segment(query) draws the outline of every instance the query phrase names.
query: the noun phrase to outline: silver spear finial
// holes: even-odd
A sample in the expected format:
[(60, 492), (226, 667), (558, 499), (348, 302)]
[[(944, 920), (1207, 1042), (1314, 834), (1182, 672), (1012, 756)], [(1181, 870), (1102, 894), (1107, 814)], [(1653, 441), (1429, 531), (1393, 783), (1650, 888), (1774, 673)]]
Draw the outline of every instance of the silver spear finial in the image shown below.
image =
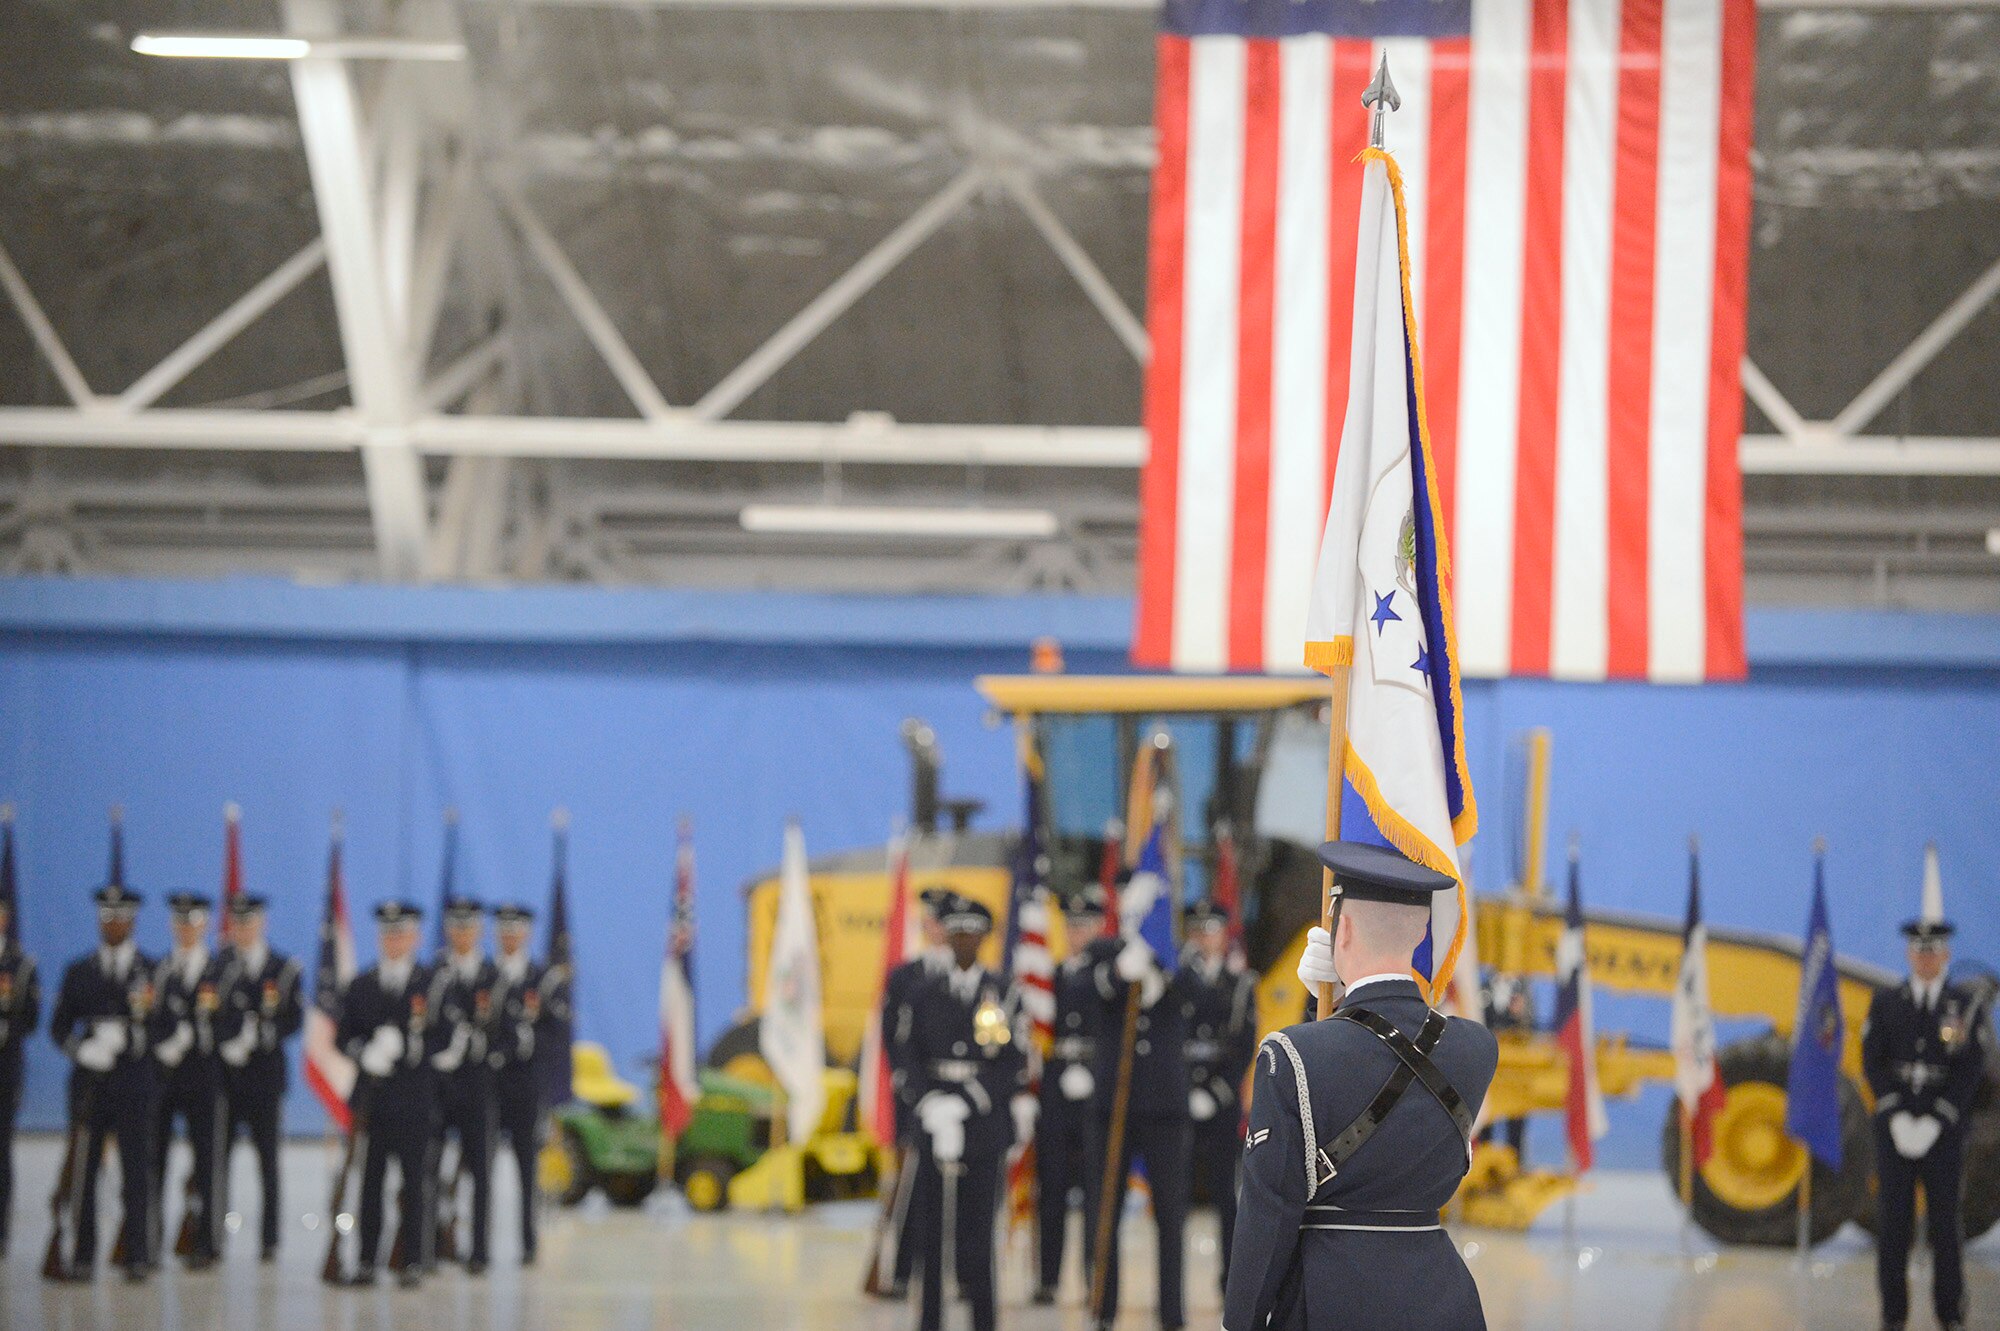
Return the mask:
[(1361, 99), (1363, 106), (1373, 110), (1370, 138), (1371, 147), (1379, 149), (1384, 147), (1385, 112), (1400, 109), (1401, 100), (1389, 73), (1386, 51), (1381, 57), (1375, 76), (1364, 92)]

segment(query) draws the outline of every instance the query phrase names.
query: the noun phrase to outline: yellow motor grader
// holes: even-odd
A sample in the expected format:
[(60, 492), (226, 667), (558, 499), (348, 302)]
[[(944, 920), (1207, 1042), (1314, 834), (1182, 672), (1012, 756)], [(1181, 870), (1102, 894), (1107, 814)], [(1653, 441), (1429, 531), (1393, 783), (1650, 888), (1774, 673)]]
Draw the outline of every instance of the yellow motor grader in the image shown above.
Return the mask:
[[(1322, 878), (1315, 852), (1325, 815), (1327, 724), (1324, 681), (1306, 678), (1045, 675), (982, 677), (976, 685), (1001, 718), (1026, 728), (1046, 769), (1044, 839), (1058, 890), (1095, 879), (1104, 845), (1126, 803), (1125, 780), (1140, 745), (1163, 733), (1171, 746), (1183, 885), (1191, 897), (1205, 892), (1215, 867), (1217, 828), (1230, 827), (1243, 893), (1246, 950), (1259, 984), (1259, 1022), (1266, 1031), (1300, 1020), (1306, 998), (1294, 972), (1307, 928), (1318, 920)], [(1797, 940), (1710, 925), (1708, 966), (1711, 1000), (1718, 1018), (1767, 1022), (1769, 1031), (1723, 1046), (1717, 1057), (1727, 1091), (1706, 1163), (1682, 1180), (1678, 1115), (1671, 1108), (1662, 1129), (1662, 1163), (1677, 1193), (1687, 1184), (1693, 1218), (1722, 1242), (1781, 1245), (1793, 1242), (1807, 1152), (1784, 1132), (1785, 1078), (1802, 961)], [(889, 899), (887, 850), (879, 847), (816, 858), (809, 867), (820, 924), (829, 1059), (852, 1062), (877, 999)], [(1473, 898), (1477, 956), (1484, 969), (1522, 981), (1553, 976), (1563, 909), (1543, 887), (1550, 743), (1541, 731), (1527, 738), (1523, 851), (1514, 886)], [(903, 730), (914, 761), (912, 886), (946, 885), (1004, 912), (1015, 835), (967, 831), (975, 805), (938, 800), (938, 756), (926, 726), (912, 720)], [(1836, 959), (1846, 1024), (1843, 1169), (1815, 1165), (1808, 1198), (1815, 1241), (1852, 1219), (1872, 1225), (1873, 1153), (1858, 1042), (1871, 994), (1896, 977), (1860, 960)], [(1586, 948), (1596, 989), (1671, 998), (1681, 959), (1681, 920), (1593, 910), (1586, 915)], [(1561, 1172), (1526, 1172), (1506, 1145), (1482, 1144), (1458, 1201), (1465, 1221), (1522, 1229), (1575, 1184)], [(1562, 1110), (1568, 1080), (1564, 1055), (1547, 1031), (1502, 1032), (1500, 1064), (1485, 1113), (1493, 1122)], [(759, 1076), (755, 1023), (776, 903), (775, 877), (748, 886), (750, 1014), (717, 1042), (709, 1061), (737, 1075)], [(1994, 1067), (1975, 1115), (1964, 1210), (1968, 1236), (2000, 1222), (2000, 1067)], [(1671, 1052), (1601, 1032), (1597, 1072), (1604, 1094), (1625, 1097), (1673, 1077)], [(1051, 944), (1062, 954), (1059, 915)]]

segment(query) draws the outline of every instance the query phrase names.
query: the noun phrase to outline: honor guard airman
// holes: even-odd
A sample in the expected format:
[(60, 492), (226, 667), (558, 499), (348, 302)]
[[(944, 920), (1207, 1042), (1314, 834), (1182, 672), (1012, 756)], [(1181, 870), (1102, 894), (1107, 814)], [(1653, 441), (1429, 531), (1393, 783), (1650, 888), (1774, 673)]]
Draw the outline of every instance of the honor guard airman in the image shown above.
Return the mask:
[[(1065, 1249), (1072, 1189), (1088, 1190), (1089, 1171), (1102, 1165), (1092, 1138), (1098, 1126), (1094, 1114), (1100, 1002), (1094, 988), (1093, 968), (1116, 953), (1117, 942), (1102, 936), (1107, 903), (1103, 888), (1091, 883), (1071, 894), (1064, 904), (1067, 955), (1054, 977), (1053, 1041), (1040, 1078), (1040, 1109), (1036, 1131), (1038, 1282), (1032, 1299), (1043, 1306), (1055, 1301)], [(1090, 1269), (1094, 1239), (1092, 1218), (1087, 1211), (1082, 1224), (1084, 1267)]]
[(150, 1266), (152, 1131), (158, 1067), (153, 1050), (159, 1024), (154, 960), (138, 951), (132, 935), (142, 896), (114, 882), (95, 893), (101, 946), (70, 963), (64, 972), (51, 1018), (50, 1037), (73, 1062), (68, 1091), (69, 1120), (83, 1130), (83, 1153), (75, 1199), (74, 1247), (61, 1271), (65, 1279), (88, 1280), (95, 1263), (97, 1232), (96, 1186), (106, 1138), (115, 1138), (120, 1163), (123, 1218), (118, 1242), (127, 1279), (143, 1280)]
[(0, 896), (0, 1258), (4, 1258), (8, 1246), (13, 1190), (13, 1137), (23, 1089), (26, 1042), (38, 1026), (41, 1013), (40, 982), (34, 959), (23, 952), (15, 940), (11, 901)]
[(462, 1181), (471, 1184), (470, 1250), (463, 1258), (467, 1272), (478, 1276), (489, 1266), (491, 1151), (495, 1128), (493, 1071), (487, 1059), (496, 1017), (493, 1001), (497, 972), (482, 950), (485, 910), (479, 902), (461, 896), (444, 904), (447, 950), (439, 966), (444, 982), (437, 1038), (441, 1046), (431, 1060), (439, 1075), (440, 1121), (439, 1158), (447, 1138), (456, 1139), (456, 1160), (451, 1170), (440, 1179), (440, 1197), (452, 1250), (445, 1255), (456, 1257)]
[(510, 1148), (519, 1180), (522, 1265), (533, 1265), (536, 1255), (536, 1160), (540, 1145), (541, 1115), (540, 1090), (535, 1071), (538, 1040), (550, 1015), (544, 990), (545, 968), (531, 958), (527, 949), (535, 913), (527, 906), (508, 902), (493, 911), (499, 951), (494, 963), (494, 1023), (486, 1059), (492, 1073), (498, 1139), (504, 1139)]
[[(1158, 1314), (1162, 1331), (1177, 1331), (1185, 1324), (1184, 1299), (1185, 1224), (1191, 1200), (1192, 1138), (1189, 1108), (1191, 1081), (1185, 1049), (1192, 1009), (1193, 977), (1175, 963), (1170, 976), (1146, 941), (1133, 934), (1111, 941), (1092, 970), (1099, 1003), (1096, 1075), (1097, 1156), (1086, 1181), (1086, 1222), (1097, 1226), (1104, 1208), (1103, 1187), (1111, 1139), (1129, 995), (1136, 989), (1140, 1004), (1134, 1027), (1126, 1112), (1122, 1125), (1122, 1151), (1113, 1179), (1110, 1241), (1096, 1255), (1104, 1261), (1101, 1300), (1094, 1314), (1098, 1326), (1107, 1327), (1116, 1320), (1121, 1260), (1118, 1236), (1133, 1159), (1143, 1159), (1157, 1234)], [(1134, 874), (1120, 897), (1120, 920), (1134, 925), (1148, 914), (1158, 884), (1153, 874)]]
[(1469, 1167), (1471, 1126), (1498, 1063), (1496, 1041), (1480, 1024), (1433, 1011), (1409, 973), (1410, 958), (1426, 933), (1433, 893), (1454, 889), (1455, 881), (1384, 847), (1333, 841), (1319, 851), (1342, 893), (1333, 933), (1312, 929), (1298, 975), (1308, 988), (1346, 976), (1348, 985), (1331, 1018), (1288, 1028), (1267, 1038), (1256, 1053), (1251, 1113), (1223, 1322), (1228, 1331), (1282, 1327), (1321, 1331), (1464, 1331), (1485, 1326), (1478, 1290), (1456, 1247), (1441, 1226), (1440, 1213)]
[(385, 1178), (389, 1161), (395, 1160), (399, 1173), (397, 1238), (391, 1261), (401, 1285), (416, 1286), (431, 1260), (431, 1205), (437, 1118), (437, 1074), (430, 1061), (442, 1049), (438, 1019), (444, 979), (415, 959), (422, 911), (407, 901), (388, 901), (376, 908), (380, 960), (354, 978), (345, 995), (335, 1037), (339, 1047), (355, 1062), (360, 1073), (349, 1101), (357, 1133), (365, 1139), (360, 1200), (358, 1265), (350, 1281), (358, 1285), (373, 1285), (383, 1231)]
[(992, 913), (982, 904), (957, 897), (947, 903), (942, 921), (950, 954), (948, 965), (905, 996), (896, 1022), (904, 1035), (905, 1076), (898, 1093), (916, 1119), (919, 1161), (913, 1200), (921, 1289), (919, 1331), (939, 1331), (947, 1298), (946, 1281), (955, 1282), (954, 1296), (969, 1304), (974, 1331), (991, 1331), (996, 1320), (994, 1232), (1003, 1162), (1011, 1144), (1033, 1130), (1027, 1030), (1016, 990), (977, 962), (977, 951), (992, 927)]
[(288, 1079), (285, 1043), (300, 1031), (304, 1016), (299, 962), (272, 951), (266, 941), (267, 901), (262, 895), (241, 893), (227, 905), (229, 946), (224, 957), (223, 1005), (237, 1029), (219, 1045), (227, 1115), (220, 1169), (226, 1195), (229, 1152), (241, 1134), (248, 1136), (256, 1158), (261, 1189), (260, 1254), (262, 1262), (274, 1261), (281, 1232), (279, 1149), (282, 1132), (282, 1107)]
[(1255, 977), (1231, 957), (1228, 914), (1212, 903), (1202, 903), (1187, 914), (1184, 927), (1188, 943), (1184, 967), (1190, 974), (1191, 1011), (1185, 1048), (1190, 1078), (1189, 1113), (1192, 1124), (1194, 1187), (1210, 1199), (1218, 1212), (1222, 1253), (1221, 1280), (1226, 1284), (1236, 1211), (1237, 1174), (1243, 1136), (1242, 1087), (1256, 1048)]
[(915, 1211), (906, 1191), (916, 1182), (913, 1170), (918, 1143), (916, 1119), (901, 1092), (909, 1077), (906, 1043), (907, 1032), (899, 1027), (900, 1014), (909, 1010), (908, 1001), (927, 980), (945, 971), (948, 957), (941, 917), (948, 904), (959, 898), (951, 889), (933, 885), (918, 891), (920, 950), (891, 970), (885, 978), (879, 1028), (885, 1033), (884, 1052), (896, 1098), (893, 1111), (900, 1158), (912, 1166), (906, 1179), (898, 1178), (897, 1189), (903, 1200), (890, 1217), (895, 1226), (891, 1283), (878, 1288), (879, 1296), (895, 1300), (906, 1298), (919, 1244), (914, 1229)]
[(1925, 1227), (1932, 1254), (1933, 1308), (1944, 1331), (1960, 1331), (1968, 1322), (1960, 1212), (1965, 1174), (1965, 1142), (1973, 1103), (1985, 1076), (1992, 1017), (1972, 991), (1952, 983), (1947, 974), (1954, 926), (1943, 918), (1941, 892), (1933, 879), (1927, 884), (1921, 917), (1904, 924), (1911, 975), (1903, 984), (1875, 993), (1862, 1038), (1863, 1070), (1874, 1096), (1874, 1149), (1879, 1186), (1876, 1240), (1882, 1327), (1887, 1331), (1901, 1331), (1908, 1317), (1908, 1260), (1913, 1238), (1916, 1187), (1921, 1183), (1925, 1200)]
[[(192, 1163), (182, 1198), (181, 1239), (173, 1245), (190, 1271), (205, 1269), (217, 1260), (222, 1240), (221, 1170), (224, 1115), (220, 1044), (235, 1034), (236, 1014), (223, 1006), (224, 962), (206, 947), (212, 900), (197, 893), (176, 893), (167, 898), (173, 947), (154, 975), (162, 1032), (152, 1051), (160, 1066), (160, 1090), (154, 1126), (154, 1214), (163, 1216), (168, 1160), (176, 1119), (184, 1126)], [(153, 1253), (160, 1256), (157, 1228)]]

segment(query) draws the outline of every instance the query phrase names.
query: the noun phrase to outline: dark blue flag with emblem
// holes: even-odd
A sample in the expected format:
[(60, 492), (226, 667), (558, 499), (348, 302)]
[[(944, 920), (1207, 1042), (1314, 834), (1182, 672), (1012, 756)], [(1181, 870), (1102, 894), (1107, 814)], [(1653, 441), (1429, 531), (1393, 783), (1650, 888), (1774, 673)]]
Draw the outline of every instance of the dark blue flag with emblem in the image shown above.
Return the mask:
[(106, 881), (107, 885), (126, 886), (124, 873), (123, 820), (122, 806), (113, 805), (109, 813), (110, 827), (109, 861)]
[(566, 890), (567, 812), (559, 809), (553, 817), (554, 851), (552, 881), (547, 915), (548, 921), (544, 1009), (551, 1014), (547, 1020), (546, 1038), (538, 1037), (536, 1049), (536, 1075), (544, 1106), (553, 1107), (571, 1099), (571, 1046), (574, 1029), (574, 975)]
[(444, 836), (437, 905), (433, 922), (433, 947), (436, 955), (442, 957), (448, 948), (445, 927), (446, 907), (457, 894), (456, 881), (456, 867), (458, 855), (458, 811), (449, 807), (444, 814)]
[(1835, 1170), (1842, 1167), (1842, 1132), (1840, 1103), (1841, 1055), (1844, 1043), (1844, 1019), (1839, 1003), (1837, 971), (1824, 885), (1824, 852), (1816, 856), (1814, 893), (1802, 959), (1800, 995), (1787, 1082), (1787, 1132), (1807, 1146), (1812, 1156)]
[(17, 875), (14, 830), (14, 810), (12, 804), (0, 805), (0, 905), (6, 912), (5, 942), (18, 948), (20, 938)]

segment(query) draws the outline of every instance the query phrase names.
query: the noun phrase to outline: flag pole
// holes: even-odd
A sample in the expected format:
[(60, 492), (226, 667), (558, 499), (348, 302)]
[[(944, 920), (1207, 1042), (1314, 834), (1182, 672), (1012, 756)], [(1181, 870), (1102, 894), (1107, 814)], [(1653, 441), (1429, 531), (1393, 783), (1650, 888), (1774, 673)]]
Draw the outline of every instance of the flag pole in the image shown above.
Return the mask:
[[(1341, 833), (1350, 685), (1352, 663), (1335, 665), (1330, 672), (1328, 783), (1324, 828), (1326, 841), (1339, 841)], [(1362, 106), (1371, 110), (1370, 147), (1384, 148), (1386, 113), (1400, 108), (1400, 99), (1389, 73), (1386, 52), (1381, 57), (1374, 77), (1361, 97)], [(1337, 926), (1341, 904), (1332, 869), (1323, 869), (1321, 927), (1331, 936)], [(1319, 1019), (1331, 1018), (1334, 1008), (1333, 983), (1323, 981), (1318, 984), (1316, 1014)]]
[(1810, 1249), (1811, 1192), (1813, 1171), (1813, 1158), (1808, 1147), (1803, 1173), (1798, 1191), (1797, 1220), (1797, 1259), (1802, 1269), (1808, 1264)]

